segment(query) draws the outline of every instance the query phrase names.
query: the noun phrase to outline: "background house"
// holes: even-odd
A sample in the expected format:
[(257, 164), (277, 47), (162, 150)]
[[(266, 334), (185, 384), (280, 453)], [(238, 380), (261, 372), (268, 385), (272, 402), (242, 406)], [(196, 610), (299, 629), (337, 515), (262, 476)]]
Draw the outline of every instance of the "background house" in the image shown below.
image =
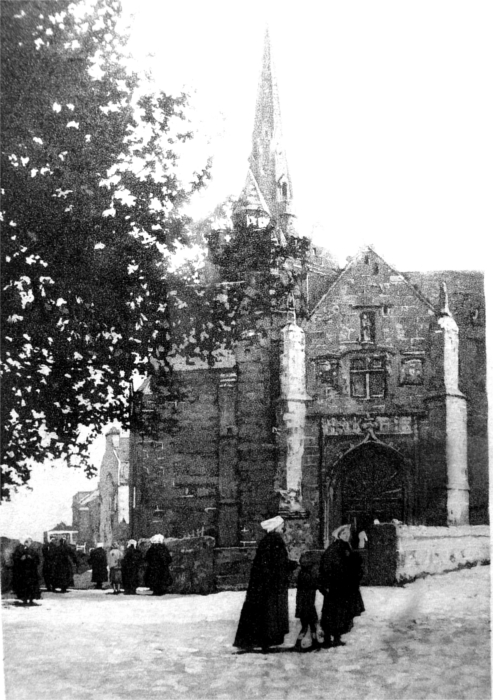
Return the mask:
[(98, 488), (93, 491), (78, 492), (73, 498), (72, 506), (74, 527), (78, 529), (78, 544), (85, 544), (90, 547), (100, 540), (108, 547), (114, 541), (123, 542), (128, 536), (129, 514), (129, 487), (128, 483), (129, 467), (129, 437), (121, 434), (118, 428), (112, 426), (106, 434), (106, 442), (101, 464), (98, 484)]

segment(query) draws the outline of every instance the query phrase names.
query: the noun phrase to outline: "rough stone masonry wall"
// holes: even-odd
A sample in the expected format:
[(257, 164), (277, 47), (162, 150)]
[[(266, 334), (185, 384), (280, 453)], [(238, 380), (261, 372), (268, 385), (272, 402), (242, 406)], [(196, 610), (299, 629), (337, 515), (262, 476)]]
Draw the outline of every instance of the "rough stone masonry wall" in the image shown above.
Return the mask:
[(250, 343), (242, 343), (237, 350), (238, 382), (237, 418), (238, 430), (238, 494), (240, 506), (239, 521), (241, 542), (255, 544), (264, 534), (259, 525), (262, 520), (276, 514), (279, 500), (274, 491), (277, 465), (277, 456), (273, 430), (275, 419), (272, 396), (276, 389), (273, 385), (273, 353), (268, 338)]
[(489, 563), (490, 559), (490, 535), (488, 526), (431, 527), (382, 524), (371, 528), (368, 533), (368, 585), (391, 585), (413, 580), (423, 575), (443, 573), (466, 566)]
[(323, 534), (321, 531), (321, 523), (324, 514), (320, 512), (323, 505), (320, 501), (322, 486), (320, 482), (320, 467), (319, 422), (316, 417), (311, 416), (307, 420), (305, 426), (305, 445), (303, 459), (302, 494), (303, 500), (303, 505), (307, 512), (312, 536), (312, 548), (323, 547)]
[(194, 533), (202, 528), (207, 530), (216, 528), (218, 473), (218, 415), (217, 396), (218, 370), (197, 370), (176, 374), (187, 399), (175, 403), (161, 401), (159, 394), (143, 396), (143, 407), (155, 422), (155, 434), (151, 436), (133, 435), (131, 481), (133, 506), (131, 520), (133, 538), (147, 537), (160, 533), (167, 537), (183, 537)]
[[(166, 538), (165, 543), (170, 552), (172, 559), (170, 570), (173, 582), (168, 592), (176, 594), (207, 594), (215, 591), (214, 552), (215, 538), (207, 537), (171, 538)], [(150, 546), (150, 541), (142, 540), (139, 545), (144, 553)], [(144, 573), (145, 567), (143, 566), (141, 572), (140, 586), (144, 586)]]
[(170, 592), (182, 594), (194, 593), (199, 594), (207, 594), (215, 591), (214, 552), (215, 539), (211, 537), (194, 537), (196, 538), (174, 539), (166, 542), (172, 556), (171, 574), (173, 578), (173, 582)]
[(434, 303), (438, 303), (439, 283), (445, 281), (447, 285), (450, 310), (459, 327), (459, 361), (460, 373), (459, 388), (467, 396), (468, 430), (468, 439), (467, 443), (470, 496), (470, 524), (483, 524), (488, 522), (488, 478), (489, 474), (488, 457), (488, 406), (486, 386), (485, 300), (484, 291), (484, 275), (479, 272), (462, 272), (441, 271), (424, 273), (413, 272), (404, 274)]
[(227, 590), (246, 590), (249, 581), (251, 568), (256, 552), (256, 547), (232, 547), (228, 548), (216, 548), (214, 551), (214, 566), (216, 590), (220, 591)]

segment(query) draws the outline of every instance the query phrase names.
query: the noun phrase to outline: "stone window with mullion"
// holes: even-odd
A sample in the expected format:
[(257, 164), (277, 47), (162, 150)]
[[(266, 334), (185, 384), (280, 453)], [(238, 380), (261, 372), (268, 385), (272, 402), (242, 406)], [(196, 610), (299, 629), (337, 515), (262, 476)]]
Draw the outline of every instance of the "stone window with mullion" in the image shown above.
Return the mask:
[(351, 396), (355, 398), (369, 399), (374, 398), (383, 398), (385, 395), (385, 361), (383, 357), (366, 356), (368, 357), (355, 358), (350, 361), (350, 382)]

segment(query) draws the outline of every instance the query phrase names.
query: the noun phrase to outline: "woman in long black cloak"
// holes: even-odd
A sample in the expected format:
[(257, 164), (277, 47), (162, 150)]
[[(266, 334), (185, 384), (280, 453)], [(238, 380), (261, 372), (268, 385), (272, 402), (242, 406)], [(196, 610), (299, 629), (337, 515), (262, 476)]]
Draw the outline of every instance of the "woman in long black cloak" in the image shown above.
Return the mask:
[(142, 553), (136, 548), (137, 542), (134, 540), (129, 540), (127, 544), (127, 548), (122, 561), (122, 581), (124, 589), (124, 593), (128, 595), (135, 595), (139, 584), (139, 572), (142, 559)]
[(278, 516), (260, 524), (268, 532), (259, 544), (252, 566), (249, 584), (241, 614), (233, 646), (243, 649), (258, 647), (263, 649), (283, 644), (284, 636), (289, 632), (288, 595), (289, 572), (297, 567), (297, 562), (289, 560), (287, 550), (281, 533), (284, 529), (284, 520)]
[(74, 550), (62, 537), (56, 551), (53, 568), (52, 585), (54, 590), (59, 587), (62, 593), (66, 593), (68, 587), (74, 585), (74, 569), (77, 569), (77, 559)]
[(56, 536), (51, 536), (49, 543), (45, 544), (42, 549), (43, 564), (42, 569), (42, 573), (47, 592), (53, 591), (53, 583), (54, 567), (57, 550)]
[(154, 535), (151, 539), (151, 545), (145, 556), (146, 568), (144, 580), (145, 585), (152, 590), (153, 595), (159, 596), (164, 595), (173, 582), (169, 568), (172, 560), (169, 550), (164, 543), (164, 537), (161, 535)]
[(39, 582), (38, 568), (40, 561), (40, 557), (32, 545), (33, 543), (31, 537), (25, 537), (23, 543), (17, 546), (13, 554), (13, 574), (12, 587), (18, 599), (22, 600), (24, 604), (33, 604), (33, 599), (37, 599), (41, 598)]
[(103, 583), (108, 582), (107, 556), (102, 542), (98, 542), (95, 548), (90, 551), (89, 558), (89, 564), (92, 570), (92, 576), (91, 581), (96, 584), (95, 589), (101, 590), (103, 587)]
[(353, 551), (349, 543), (351, 532), (350, 524), (337, 528), (333, 533), (334, 541), (323, 553), (320, 564), (320, 589), (324, 596), (321, 623), (324, 634), (324, 647), (345, 645), (341, 640), (341, 635), (348, 633), (353, 627), (353, 618), (360, 615), (365, 610), (359, 587), (362, 572), (358, 555)]

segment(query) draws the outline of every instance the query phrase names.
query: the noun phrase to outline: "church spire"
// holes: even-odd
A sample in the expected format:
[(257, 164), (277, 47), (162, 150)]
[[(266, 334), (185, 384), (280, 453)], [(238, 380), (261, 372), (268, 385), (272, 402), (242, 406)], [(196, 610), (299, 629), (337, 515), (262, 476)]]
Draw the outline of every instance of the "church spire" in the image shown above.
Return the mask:
[(289, 235), (297, 235), (292, 222), (294, 216), (291, 211), (292, 199), (292, 187), (283, 142), (278, 89), (273, 64), (269, 33), (267, 29), (265, 36), (263, 62), (257, 97), (254, 126), (252, 137), (252, 150), (249, 159), (250, 166), (245, 187), (242, 193), (240, 207), (245, 211), (259, 209), (258, 203), (262, 202), (260, 209), (274, 221), (279, 239)]

